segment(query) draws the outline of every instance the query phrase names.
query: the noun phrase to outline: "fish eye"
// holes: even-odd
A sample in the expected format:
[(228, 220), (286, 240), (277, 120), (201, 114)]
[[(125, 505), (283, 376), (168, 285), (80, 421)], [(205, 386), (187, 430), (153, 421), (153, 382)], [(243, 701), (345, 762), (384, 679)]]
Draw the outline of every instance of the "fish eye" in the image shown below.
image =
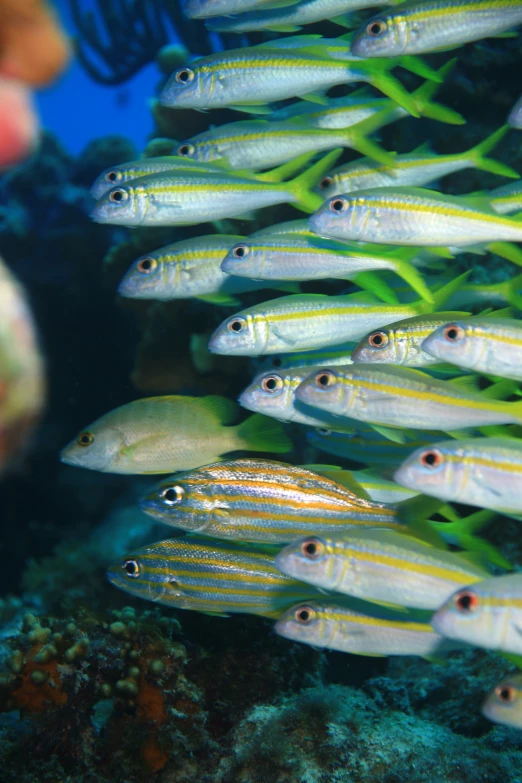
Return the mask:
[(160, 497), (166, 505), (171, 506), (178, 504), (182, 499), (185, 493), (184, 489), (178, 485), (168, 487), (162, 490), (160, 494)]
[(153, 258), (149, 257), (145, 257), (138, 262), (137, 267), (138, 271), (145, 274), (148, 274), (154, 271), (158, 267), (158, 262)]
[(495, 694), (498, 700), (505, 704), (513, 703), (515, 701), (517, 693), (515, 688), (510, 685), (500, 685), (495, 688)]
[(296, 621), (302, 625), (306, 625), (313, 621), (316, 617), (316, 613), (314, 609), (310, 606), (300, 606), (295, 612), (295, 617)]
[(333, 386), (336, 382), (336, 377), (334, 373), (328, 370), (324, 370), (316, 375), (315, 379), (316, 385), (322, 388), (327, 388)]
[(457, 324), (449, 324), (444, 328), (443, 333), (445, 339), (450, 342), (457, 342), (464, 338), (465, 334), (464, 329)]
[(368, 340), (370, 346), (374, 348), (380, 349), (385, 347), (389, 343), (389, 338), (387, 334), (383, 331), (379, 331), (371, 334)]
[(374, 38), (378, 37), (384, 33), (387, 29), (387, 23), (383, 20), (372, 20), (368, 25), (366, 29), (367, 34)]
[(332, 430), (325, 428), (317, 428), (316, 431), (319, 435), (325, 436), (329, 436), (333, 434), (333, 430)]
[(319, 186), (322, 189), (327, 189), (333, 185), (334, 181), (332, 177), (330, 176), (326, 176), (320, 181)]
[(186, 68), (180, 68), (175, 74), (175, 79), (177, 83), (182, 84), (187, 84), (193, 81), (195, 75), (193, 70)]
[(77, 441), (77, 445), (83, 447), (88, 447), (94, 442), (95, 438), (91, 432), (86, 431), (79, 434)]
[(342, 213), (346, 211), (349, 205), (347, 199), (341, 198), (336, 198), (331, 201), (329, 206), (331, 211), (338, 214)]
[(439, 450), (431, 449), (423, 452), (420, 456), (420, 461), (423, 466), (427, 468), (436, 468), (443, 464), (444, 459), (442, 454)]
[(134, 560), (127, 560), (122, 563), (122, 568), (127, 576), (131, 578), (138, 578), (140, 574), (140, 567), (138, 561)]
[(283, 381), (281, 377), (277, 375), (271, 375), (264, 378), (261, 384), (263, 391), (271, 393), (281, 390), (283, 386)]
[(195, 154), (195, 146), (189, 143), (186, 143), (179, 146), (177, 152), (178, 155), (184, 157), (189, 157)]
[(480, 601), (477, 595), (467, 589), (456, 594), (453, 600), (458, 611), (464, 614), (468, 614), (472, 613), (480, 607)]
[(325, 545), (320, 539), (316, 538), (309, 538), (302, 542), (300, 547), (302, 555), (308, 559), (313, 560), (321, 558), (324, 554), (325, 550)]
[(118, 204), (122, 203), (128, 199), (128, 195), (126, 191), (120, 189), (116, 189), (111, 192), (109, 197), (111, 202)]
[(114, 183), (118, 182), (121, 178), (121, 172), (115, 171), (111, 171), (106, 174), (106, 181), (111, 182), (109, 183)]
[(232, 249), (232, 253), (233, 257), (240, 260), (244, 258), (249, 254), (250, 250), (249, 246), (244, 244), (238, 244)]
[(228, 324), (228, 330), (233, 333), (240, 333), (247, 328), (247, 323), (246, 319), (242, 318), (233, 318)]

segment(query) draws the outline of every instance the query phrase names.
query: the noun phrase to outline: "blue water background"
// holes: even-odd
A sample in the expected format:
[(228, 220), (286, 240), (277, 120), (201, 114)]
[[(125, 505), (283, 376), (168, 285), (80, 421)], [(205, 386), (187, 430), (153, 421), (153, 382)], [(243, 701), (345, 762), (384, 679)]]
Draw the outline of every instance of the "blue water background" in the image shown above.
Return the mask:
[[(38, 93), (36, 99), (43, 127), (56, 133), (67, 151), (75, 155), (81, 152), (90, 140), (110, 134), (122, 134), (134, 142), (140, 151), (153, 127), (153, 121), (147, 103), (154, 94), (160, 75), (156, 64), (149, 65), (123, 85), (113, 87), (100, 85), (93, 81), (75, 58), (66, 72), (53, 86)], [(56, 5), (67, 30), (72, 36), (76, 33), (71, 19), (67, 0), (56, 0)], [(92, 8), (92, 0), (82, 0), (81, 7)]]

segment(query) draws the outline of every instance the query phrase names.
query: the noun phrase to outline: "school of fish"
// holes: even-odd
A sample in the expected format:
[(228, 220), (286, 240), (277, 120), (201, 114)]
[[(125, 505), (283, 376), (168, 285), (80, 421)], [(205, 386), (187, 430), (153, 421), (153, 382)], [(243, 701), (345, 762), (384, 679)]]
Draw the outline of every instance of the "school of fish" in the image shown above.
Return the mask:
[[(171, 109), (235, 109), (237, 119), (208, 129), (180, 142), (176, 155), (121, 164), (101, 173), (93, 186), (93, 220), (120, 226), (203, 226), (199, 233), (137, 258), (118, 287), (121, 297), (158, 300), (191, 299), (229, 310), (208, 341), (210, 354), (246, 357), (253, 377), (236, 402), (222, 397), (161, 396), (132, 401), (88, 424), (60, 454), (65, 463), (93, 470), (126, 474), (164, 474), (139, 503), (144, 512), (177, 531), (177, 536), (137, 550), (109, 569), (108, 579), (119, 588), (150, 601), (220, 615), (241, 612), (272, 618), (278, 635), (316, 647), (362, 655), (417, 655), (432, 659), (469, 645), (513, 656), (522, 656), (522, 576), (479, 531), (499, 514), (522, 519), (522, 319), (522, 275), (494, 285), (475, 284), (453, 271), (457, 254), (491, 252), (522, 267), (522, 182), (519, 171), (489, 156), (507, 135), (522, 127), (522, 99), (512, 108), (504, 126), (460, 152), (438, 155), (427, 143), (402, 155), (385, 149), (373, 134), (390, 123), (424, 117), (459, 126), (466, 120), (453, 108), (434, 101), (437, 88), (450, 77), (461, 45), (512, 34), (522, 22), (522, 0), (413, 0), (385, 5), (363, 21), (369, 0), (187, 0), (185, 14), (220, 32), (266, 31), (272, 40), (195, 59), (175, 71), (163, 87), (159, 103)], [(522, 672), (502, 680), (484, 702), (483, 714), (492, 720), (522, 729)], [(497, 176), (496, 189), (454, 196), (441, 192), (441, 178), (471, 168)], [(299, 464), (294, 442), (334, 457), (341, 465)], [(295, 32), (325, 18), (341, 25), (337, 39)], [(426, 63), (423, 54), (449, 50), (452, 56), (438, 71)], [(230, 232), (232, 218), (244, 222), (255, 217), (257, 230), (249, 235)], [(394, 71), (397, 67), (414, 74), (421, 86), (408, 92)], [(272, 459), (294, 449), (292, 464)], [(346, 147), (360, 154), (357, 159), (340, 160)], [(326, 279), (334, 294), (312, 288)], [(264, 288), (285, 293), (265, 301)], [(297, 210), (289, 221), (285, 204)]]

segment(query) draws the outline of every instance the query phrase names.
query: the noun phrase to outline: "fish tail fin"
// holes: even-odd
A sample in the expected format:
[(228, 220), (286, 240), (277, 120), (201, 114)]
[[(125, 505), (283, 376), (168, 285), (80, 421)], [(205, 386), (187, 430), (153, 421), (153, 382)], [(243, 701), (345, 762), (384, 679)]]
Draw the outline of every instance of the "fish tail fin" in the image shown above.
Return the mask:
[(522, 274), (520, 274), (507, 281), (506, 282), (506, 298), (510, 305), (522, 311)]
[(345, 137), (347, 146), (351, 147), (363, 155), (371, 158), (387, 166), (393, 167), (395, 164), (395, 153), (388, 152), (375, 142), (367, 138), (368, 135), (392, 121), (396, 112), (396, 107), (382, 110), (353, 126), (347, 128), (341, 132)]
[(285, 433), (282, 424), (277, 420), (258, 414), (254, 414), (241, 424), (235, 428), (238, 436), (238, 449), (253, 451), (264, 451), (278, 453), (284, 453), (290, 451), (294, 445)]
[(415, 55), (401, 55), (398, 59), (397, 64), (409, 71), (423, 78), (433, 81), (438, 84), (441, 84), (444, 80), (444, 74), (441, 74), (440, 71), (434, 69), (430, 66), (421, 58)]
[(399, 300), (396, 294), (384, 279), (376, 272), (367, 271), (358, 273), (353, 279), (353, 282), (362, 289), (367, 291), (388, 304), (399, 304)]
[(253, 174), (252, 176), (261, 181), (275, 183), (279, 183), (293, 176), (307, 164), (314, 156), (316, 152), (307, 152), (269, 171)]
[(389, 73), (389, 70), (394, 64), (392, 60), (383, 64), (368, 60), (363, 62), (365, 62), (366, 80), (372, 85), (390, 98), (410, 114), (415, 117), (419, 117), (420, 115), (413, 97), (404, 87), (401, 82)]
[(287, 189), (294, 197), (293, 204), (302, 211), (309, 214), (318, 209), (323, 203), (324, 199), (320, 196), (312, 192), (312, 189), (319, 181), (333, 166), (343, 150), (342, 148), (331, 151), (294, 179), (285, 184)]
[(393, 268), (396, 274), (400, 277), (424, 300), (430, 303), (434, 303), (434, 295), (425, 282), (422, 276), (419, 272), (413, 265), (410, 260), (418, 254), (418, 248), (402, 248), (389, 254), (394, 256), (393, 263)]
[(505, 164), (498, 161), (487, 158), (487, 154), (497, 145), (510, 129), (508, 125), (504, 125), (477, 145), (470, 150), (467, 154), (473, 162), (475, 168), (495, 174), (512, 178), (518, 178), (519, 174), (513, 169)]
[(449, 124), (460, 125), (465, 124), (466, 120), (456, 111), (436, 102), (432, 102), (431, 98), (433, 97), (440, 85), (450, 73), (458, 58), (454, 58), (437, 71), (437, 75), (441, 78), (438, 81), (428, 80), (413, 92), (411, 96), (415, 103), (420, 115)]
[(418, 308), (419, 314), (423, 314), (437, 311), (442, 309), (445, 303), (463, 286), (470, 274), (471, 269), (433, 292), (432, 293), (432, 302), (422, 300), (414, 305)]
[(508, 242), (492, 242), (487, 245), (487, 249), (491, 252), (519, 266), (522, 266), (522, 251), (516, 244)]
[(485, 560), (507, 570), (512, 570), (512, 565), (495, 546), (477, 535), (489, 522), (497, 516), (497, 512), (488, 510), (481, 510), (456, 521), (447, 523), (437, 523), (437, 528), (442, 536), (450, 543), (456, 545), (469, 552), (476, 552)]

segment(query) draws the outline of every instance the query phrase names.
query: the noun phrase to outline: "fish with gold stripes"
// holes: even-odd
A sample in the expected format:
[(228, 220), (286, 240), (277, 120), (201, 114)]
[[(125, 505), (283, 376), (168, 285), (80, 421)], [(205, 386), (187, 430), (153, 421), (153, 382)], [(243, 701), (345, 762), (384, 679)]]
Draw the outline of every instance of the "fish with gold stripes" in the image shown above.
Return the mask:
[[(432, 295), (421, 275), (412, 263), (418, 253), (414, 248), (394, 248), (389, 251), (377, 251), (322, 238), (318, 236), (305, 237), (297, 235), (278, 235), (261, 237), (249, 237), (231, 247), (222, 262), (221, 270), (229, 275), (250, 278), (256, 280), (271, 280), (306, 281), (333, 278), (353, 280), (361, 287), (374, 292), (386, 301), (390, 301), (387, 288), (383, 291), (382, 280), (373, 273), (384, 270), (392, 271), (407, 282), (418, 295), (428, 301), (432, 301)], [(398, 300), (391, 292), (394, 302)]]
[(384, 304), (368, 292), (337, 296), (329, 296), (322, 294), (299, 294), (276, 299), (250, 307), (226, 319), (214, 332), (209, 343), (209, 350), (213, 353), (229, 355), (258, 356), (276, 353), (309, 350), (324, 348), (359, 339), (373, 329), (410, 317), (440, 309), (446, 300), (465, 280), (467, 276), (460, 276), (432, 294), (433, 303), (423, 300), (409, 304)]
[(394, 57), (406, 54), (415, 54), (452, 48), (470, 42), (497, 35), (522, 24), (522, 6), (519, 0), (410, 0), (378, 13), (363, 24), (355, 37), (351, 51), (359, 57)]
[(424, 188), (404, 187), (382, 187), (334, 196), (326, 201), (321, 208), (310, 217), (309, 226), (311, 230), (322, 236), (343, 241), (352, 241), (432, 247), (463, 246), (480, 242), (522, 242), (522, 221), (497, 214), (492, 208), (487, 196), (448, 196)]
[(362, 498), (335, 481), (304, 468), (268, 460), (240, 459), (205, 466), (197, 470), (173, 476), (154, 487), (140, 502), (142, 510), (162, 522), (184, 530), (224, 539), (248, 540), (269, 543), (287, 542), (319, 531), (332, 532), (353, 528), (382, 527), (394, 530), (405, 530), (406, 526), (396, 508)]
[[(478, 427), (500, 424), (522, 424), (522, 402), (509, 402), (491, 398), (490, 393), (475, 391), (475, 381), (467, 379), (439, 380), (415, 369), (393, 365), (354, 364), (347, 367), (324, 368), (312, 374), (296, 389), (296, 398), (303, 403), (338, 416), (342, 416), (387, 428), (410, 428), (422, 430), (439, 430), (450, 432), (469, 427)], [(517, 388), (513, 381), (511, 393)], [(509, 392), (504, 381), (503, 390)]]
[(522, 573), (519, 572), (491, 578), (458, 590), (443, 604), (433, 616), (432, 625), (436, 632), (447, 638), (491, 650), (518, 655), (522, 654)]
[(438, 326), (422, 343), (422, 352), (432, 357), (437, 361), (445, 362), (479, 373), (513, 379), (522, 380), (522, 321), (513, 318), (470, 316), (472, 317), (458, 317)]
[[(291, 41), (280, 39), (265, 45), (221, 51), (198, 59), (176, 70), (167, 82), (160, 95), (160, 103), (165, 107), (198, 109), (229, 108), (255, 111), (271, 103), (295, 97), (308, 97), (316, 103), (318, 93), (323, 93), (336, 85), (357, 82), (368, 82), (415, 116), (420, 116), (415, 100), (390, 73), (391, 68), (401, 64), (400, 60), (379, 59), (365, 60), (351, 55), (349, 43), (345, 41), (332, 52), (331, 47), (316, 40), (311, 41), (304, 35)], [(419, 75), (425, 75), (431, 71), (413, 66)], [(411, 68), (412, 61), (407, 59), (402, 64)]]
[(392, 530), (374, 530), (321, 533), (290, 543), (276, 556), (275, 564), (283, 573), (328, 591), (332, 591), (373, 602), (435, 611), (456, 589), (487, 578), (490, 574), (483, 568), (468, 561), (457, 553), (441, 550), (422, 541)]
[(165, 540), (137, 550), (112, 566), (107, 573), (108, 580), (117, 587), (137, 597), (174, 608), (193, 610), (211, 614), (245, 613), (277, 618), (290, 604), (318, 595), (314, 588), (283, 575), (274, 566), (275, 549), (191, 536)]
[(151, 157), (115, 165), (103, 171), (97, 178), (91, 188), (91, 195), (97, 200), (114, 187), (142, 177), (169, 171), (188, 171), (203, 173), (219, 173), (223, 171), (223, 167), (218, 163), (209, 163), (191, 160), (181, 156), (169, 156)]
[(377, 161), (370, 156), (347, 163), (335, 168), (320, 181), (317, 190), (326, 198), (341, 194), (374, 188), (404, 186), (415, 186), (422, 187), (454, 172), (474, 168), (513, 178), (520, 177), (515, 170), (504, 164), (486, 157), (487, 153), (499, 143), (509, 129), (507, 125), (502, 127), (475, 146), (465, 152), (443, 155), (432, 152), (430, 146), (425, 144), (410, 153), (395, 156), (391, 166)]
[(415, 618), (408, 619), (404, 614), (396, 615), (382, 611), (378, 607), (364, 603), (358, 611), (333, 600), (325, 598), (295, 605), (286, 611), (275, 624), (275, 631), (283, 637), (321, 648), (361, 655), (378, 656), (405, 655), (414, 655), (424, 657), (438, 656), (464, 645), (446, 639), (434, 631), (430, 625)]
[(244, 175), (227, 171), (203, 173), (185, 170), (153, 174), (120, 184), (106, 192), (97, 202), (90, 215), (98, 223), (129, 226), (162, 226), (195, 224), (243, 215), (251, 210), (278, 204), (290, 203), (305, 212), (313, 212), (323, 200), (311, 190), (340, 154), (338, 150), (329, 153), (301, 174), (286, 182), (274, 182), (263, 180), (253, 175)]
[(270, 416), (279, 420), (314, 427), (329, 427), (337, 431), (352, 430), (355, 422), (344, 422), (340, 419), (325, 412), (312, 409), (298, 402), (295, 396), (295, 392), (303, 380), (309, 375), (313, 368), (305, 366), (261, 373), (254, 378), (248, 387), (243, 390), (238, 399), (239, 404), (248, 410)]
[(124, 297), (136, 299), (172, 300), (190, 298), (196, 298), (211, 303), (225, 305), (237, 305), (238, 301), (233, 295), (272, 287), (281, 290), (299, 290), (297, 285), (283, 281), (271, 283), (232, 276), (221, 271), (221, 264), (229, 249), (244, 238), (236, 235), (214, 234), (182, 240), (140, 256), (131, 266), (119, 284), (118, 293)]
[(522, 515), (522, 494), (520, 490), (522, 475), (522, 440), (514, 437), (485, 437), (440, 441), (417, 449), (409, 455), (395, 473), (394, 478), (399, 484), (413, 490), (417, 490), (440, 499), (491, 509), (510, 515)]
[(455, 318), (470, 314), (458, 311), (453, 313), (438, 312), (427, 315), (422, 315), (400, 321), (372, 332), (364, 337), (356, 346), (352, 354), (352, 361), (358, 363), (385, 364), (393, 364), (410, 367), (426, 367), (440, 364), (441, 360), (423, 350), (424, 341), (440, 326)]

